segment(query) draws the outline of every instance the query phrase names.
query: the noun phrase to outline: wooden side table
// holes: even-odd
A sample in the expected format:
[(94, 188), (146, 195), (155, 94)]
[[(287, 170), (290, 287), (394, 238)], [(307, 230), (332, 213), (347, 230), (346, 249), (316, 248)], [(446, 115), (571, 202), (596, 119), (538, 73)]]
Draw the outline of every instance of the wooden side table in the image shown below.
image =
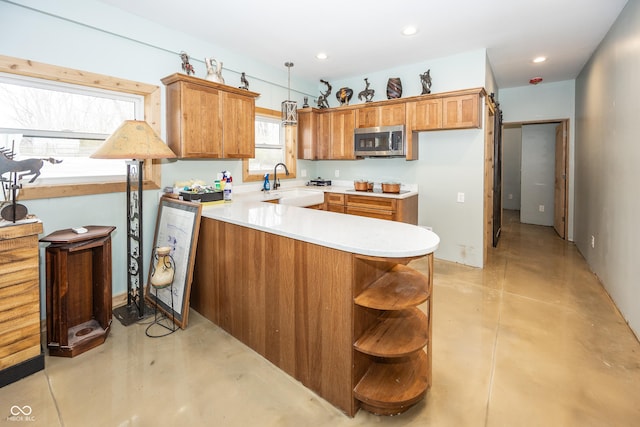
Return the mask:
[(112, 285), (111, 234), (116, 227), (110, 226), (85, 226), (87, 233), (77, 234), (70, 229), (56, 231), (40, 240), (51, 243), (46, 250), (46, 300), (47, 322), (47, 345), (51, 356), (73, 357), (104, 343), (109, 333), (112, 319)]

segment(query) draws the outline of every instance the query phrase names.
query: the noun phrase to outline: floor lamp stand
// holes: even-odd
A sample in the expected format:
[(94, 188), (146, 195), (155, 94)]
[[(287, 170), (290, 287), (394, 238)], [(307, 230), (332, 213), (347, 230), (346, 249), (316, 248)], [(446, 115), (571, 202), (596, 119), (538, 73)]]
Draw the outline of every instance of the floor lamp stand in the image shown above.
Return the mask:
[(113, 309), (113, 314), (124, 326), (128, 326), (153, 314), (151, 308), (146, 305), (144, 295), (143, 240), (142, 214), (143, 210), (142, 204), (143, 186), (143, 160), (132, 160), (127, 162), (127, 184), (126, 188), (127, 200), (127, 305)]

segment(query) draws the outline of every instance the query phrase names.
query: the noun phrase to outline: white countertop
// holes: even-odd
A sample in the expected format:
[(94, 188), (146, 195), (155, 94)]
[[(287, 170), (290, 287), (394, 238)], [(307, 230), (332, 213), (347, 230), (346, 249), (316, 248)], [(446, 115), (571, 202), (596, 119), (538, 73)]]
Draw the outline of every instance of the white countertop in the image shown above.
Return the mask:
[[(299, 240), (352, 253), (370, 256), (398, 258), (420, 256), (434, 252), (438, 247), (440, 239), (436, 234), (426, 229), (409, 224), (293, 206), (261, 202), (266, 197), (257, 191), (258, 197), (252, 192), (235, 194), (233, 202), (206, 206), (202, 206), (202, 216)], [(328, 187), (309, 187), (329, 191), (336, 191)]]

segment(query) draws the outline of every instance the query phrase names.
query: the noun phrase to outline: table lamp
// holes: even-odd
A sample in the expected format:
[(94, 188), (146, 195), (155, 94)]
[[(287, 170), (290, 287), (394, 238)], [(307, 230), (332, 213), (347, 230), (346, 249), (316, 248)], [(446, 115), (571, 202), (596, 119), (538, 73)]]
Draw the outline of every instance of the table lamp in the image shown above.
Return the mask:
[(145, 159), (152, 159), (175, 158), (175, 153), (164, 143), (146, 121), (127, 120), (89, 157), (100, 159), (127, 159), (127, 180), (126, 184), (127, 210), (127, 262), (128, 266), (127, 283), (127, 305), (113, 309), (113, 313), (124, 326), (132, 324), (145, 317), (148, 313), (145, 309), (144, 287), (143, 248), (142, 206), (143, 194), (143, 164)]

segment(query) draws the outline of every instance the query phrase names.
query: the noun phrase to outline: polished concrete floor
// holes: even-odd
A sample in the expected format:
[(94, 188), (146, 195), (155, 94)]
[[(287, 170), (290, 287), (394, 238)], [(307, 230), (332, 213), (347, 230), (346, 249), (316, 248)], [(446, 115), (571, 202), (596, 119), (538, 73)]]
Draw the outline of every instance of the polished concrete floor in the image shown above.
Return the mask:
[[(433, 385), (424, 401), (397, 417), (378, 417), (361, 410), (354, 418), (349, 418), (192, 310), (188, 328), (161, 339), (146, 338), (143, 324), (125, 328), (116, 321), (105, 344), (73, 359), (47, 357), (45, 370), (0, 389), (0, 425), (15, 425), (18, 420), (9, 418), (12, 405), (32, 408), (31, 421), (20, 421), (33, 426), (365, 426), (640, 426), (640, 345), (574, 246), (559, 239), (551, 228), (519, 224), (513, 213), (506, 215), (502, 239), (485, 269), (477, 269), (441, 261), (435, 262)], [(422, 269), (420, 260), (412, 265)]]

